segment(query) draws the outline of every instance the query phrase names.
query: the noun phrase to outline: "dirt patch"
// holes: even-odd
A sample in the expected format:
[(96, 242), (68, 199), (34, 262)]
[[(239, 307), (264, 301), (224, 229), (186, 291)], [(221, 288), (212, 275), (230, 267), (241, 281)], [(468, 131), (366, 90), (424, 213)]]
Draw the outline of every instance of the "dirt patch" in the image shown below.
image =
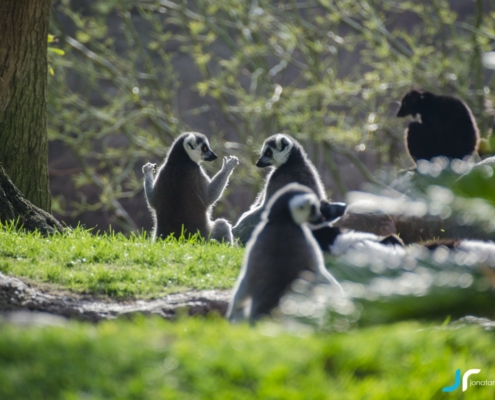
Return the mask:
[(5, 313), (16, 311), (39, 311), (75, 319), (94, 322), (107, 319), (112, 319), (122, 316), (131, 316), (138, 313), (143, 314), (155, 314), (167, 319), (175, 317), (178, 312), (184, 312), (190, 315), (205, 315), (213, 311), (225, 315), (230, 297), (230, 291), (211, 290), (199, 291), (192, 291), (169, 295), (162, 298), (153, 300), (117, 301), (101, 300), (67, 292), (59, 294), (47, 293), (34, 285), (30, 285), (17, 278), (4, 275), (0, 273), (0, 312)]

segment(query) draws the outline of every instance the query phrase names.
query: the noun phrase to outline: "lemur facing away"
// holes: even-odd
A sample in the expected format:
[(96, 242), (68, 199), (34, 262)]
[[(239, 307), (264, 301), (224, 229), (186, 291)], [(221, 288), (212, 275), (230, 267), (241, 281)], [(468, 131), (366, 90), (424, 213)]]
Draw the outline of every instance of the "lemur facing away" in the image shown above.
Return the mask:
[(265, 187), (251, 206), (249, 211), (245, 212), (239, 219), (233, 229), (234, 236), (244, 244), (248, 241), (254, 229), (259, 222), (266, 205), (275, 192), (289, 183), (296, 182), (306, 186), (315, 192), (320, 201), (320, 210), (326, 220), (333, 220), (343, 215), (346, 208), (345, 203), (331, 203), (327, 201), (325, 190), (317, 171), (300, 144), (290, 136), (285, 134), (277, 134), (267, 138), (263, 145), (260, 158), (255, 165), (260, 168), (273, 167), (267, 175)]
[(419, 114), (422, 122), (415, 121), (410, 123), (406, 133), (406, 145), (409, 153), (415, 162), (420, 159), (430, 160), (435, 157), (442, 156), (461, 159), (477, 150), (479, 135), (475, 120), (468, 106), (458, 98), (447, 96), (436, 95), (427, 91), (410, 90), (402, 99), (401, 106), (396, 116), (401, 117), (410, 115), (414, 117)]
[(211, 212), (214, 205), (220, 198), (228, 182), (230, 175), (239, 162), (236, 156), (224, 157), (222, 168), (211, 180), (199, 164), (203, 161), (214, 161), (217, 157), (210, 148), (208, 140), (205, 135), (194, 132), (189, 132), (181, 135), (173, 143), (162, 165), (155, 176), (156, 164), (147, 163), (143, 166), (145, 195), (154, 221), (154, 229), (153, 238), (165, 238), (172, 234), (177, 238), (183, 233), (186, 235), (198, 233), (203, 237), (232, 243), (231, 225), (224, 219), (211, 220)]
[(314, 274), (317, 282), (329, 285), (329, 290), (334, 294), (340, 296), (344, 295), (342, 288), (332, 275), (326, 270), (322, 253), (306, 223), (323, 221), (320, 211), (320, 199), (314, 192), (307, 187), (296, 183), (292, 183), (277, 191), (270, 199), (262, 216), (262, 220), (258, 225), (247, 245), (243, 264), (227, 314), (228, 319), (234, 322), (248, 318), (252, 323), (264, 315), (268, 316), (278, 304), (281, 298), (295, 280), (299, 278), (302, 272), (308, 271)]

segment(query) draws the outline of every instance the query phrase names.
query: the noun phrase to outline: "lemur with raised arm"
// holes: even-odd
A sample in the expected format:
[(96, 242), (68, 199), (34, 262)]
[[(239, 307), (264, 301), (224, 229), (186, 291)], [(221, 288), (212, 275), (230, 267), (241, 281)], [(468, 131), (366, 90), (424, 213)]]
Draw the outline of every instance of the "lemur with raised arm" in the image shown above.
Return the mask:
[(220, 198), (227, 185), (230, 175), (239, 162), (236, 156), (224, 157), (222, 167), (211, 180), (200, 165), (201, 161), (212, 161), (218, 158), (211, 149), (207, 137), (201, 133), (193, 132), (188, 132), (181, 135), (173, 142), (163, 164), (156, 170), (156, 164), (147, 163), (143, 167), (145, 196), (154, 220), (153, 238), (165, 238), (172, 234), (178, 238), (184, 233), (185, 235), (198, 233), (203, 237), (233, 243), (230, 223), (224, 219), (211, 220), (212, 208)]

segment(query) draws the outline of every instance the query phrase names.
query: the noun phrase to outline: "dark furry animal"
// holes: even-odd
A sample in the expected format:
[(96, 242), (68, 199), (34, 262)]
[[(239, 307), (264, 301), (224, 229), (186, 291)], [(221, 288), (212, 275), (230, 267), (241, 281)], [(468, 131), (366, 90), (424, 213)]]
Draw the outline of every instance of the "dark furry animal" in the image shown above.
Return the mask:
[(415, 116), (419, 114), (422, 122), (415, 121), (410, 123), (406, 133), (406, 143), (409, 154), (416, 161), (421, 159), (430, 160), (435, 157), (442, 156), (460, 159), (476, 151), (479, 139), (479, 135), (475, 120), (468, 106), (460, 99), (450, 96), (436, 95), (427, 91), (410, 90), (402, 99), (401, 106), (396, 117), (403, 117), (409, 115)]
[(230, 302), (227, 317), (230, 321), (235, 322), (247, 319), (253, 322), (264, 316), (269, 316), (272, 310), (278, 305), (281, 298), (291, 285), (303, 272), (308, 271), (314, 274), (317, 282), (329, 285), (328, 290), (337, 295), (344, 295), (343, 290), (333, 276), (326, 270), (323, 255), (309, 229), (307, 222), (317, 223), (323, 220), (319, 208), (320, 200), (316, 194), (307, 187), (296, 183), (291, 183), (275, 193), (268, 203), (261, 219), (247, 245), (243, 265), (234, 290), (234, 294)]
[(211, 220), (211, 214), (212, 208), (222, 195), (233, 169), (239, 164), (237, 157), (225, 157), (220, 170), (211, 180), (199, 164), (204, 161), (214, 161), (218, 156), (211, 150), (208, 140), (205, 135), (195, 132), (187, 132), (178, 137), (171, 146), (164, 163), (158, 170), (155, 177), (156, 165), (149, 163), (143, 166), (145, 195), (154, 220), (154, 238), (165, 238), (171, 234), (178, 238), (184, 231), (185, 235), (198, 233), (203, 237), (232, 243), (231, 225), (224, 219)]
[(298, 141), (286, 134), (276, 134), (267, 138), (263, 144), (260, 157), (255, 165), (260, 168), (270, 167), (271, 171), (267, 175), (265, 187), (247, 212), (241, 216), (231, 232), (244, 244), (248, 241), (255, 227), (259, 222), (268, 201), (277, 191), (289, 183), (296, 182), (306, 186), (313, 190), (320, 200), (320, 211), (327, 221), (331, 221), (343, 215), (347, 207), (345, 203), (333, 203), (328, 201), (319, 175), (315, 167)]

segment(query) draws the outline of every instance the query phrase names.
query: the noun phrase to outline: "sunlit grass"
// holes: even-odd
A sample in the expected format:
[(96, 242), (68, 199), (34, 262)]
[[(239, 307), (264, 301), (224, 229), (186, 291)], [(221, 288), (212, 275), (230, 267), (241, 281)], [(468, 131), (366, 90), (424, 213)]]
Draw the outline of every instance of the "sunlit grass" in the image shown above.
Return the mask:
[(224, 289), (232, 287), (238, 274), (242, 259), (243, 249), (212, 242), (205, 242), (196, 238), (179, 240), (171, 239), (154, 243), (144, 236), (132, 236), (128, 238), (120, 234), (111, 234), (97, 235), (81, 228), (62, 234), (44, 237), (37, 234), (18, 232), (6, 226), (0, 228), (0, 272), (40, 282), (49, 283), (57, 287), (69, 289), (74, 291), (123, 297), (137, 297), (152, 298), (169, 293), (192, 289)]
[(30, 328), (0, 324), (0, 399), (33, 399), (37, 398), (64, 399), (121, 399), (210, 398), (244, 399), (259, 398), (282, 399), (432, 399), (464, 398), (469, 399), (493, 399), (495, 389), (491, 387), (471, 387), (464, 393), (442, 393), (442, 387), (453, 385), (455, 369), (481, 368), (481, 373), (470, 378), (475, 380), (495, 379), (495, 365), (494, 334), (473, 327), (454, 330), (445, 330), (408, 323), (364, 329), (346, 334), (290, 334), (271, 324), (261, 324), (255, 328), (229, 325), (226, 321), (215, 318), (200, 319), (188, 318), (171, 323), (155, 318), (149, 319), (139, 318), (136, 322), (114, 321), (93, 325), (72, 322), (64, 327)]
[[(120, 234), (108, 234), (98, 235), (80, 228), (61, 234), (46, 237), (36, 234), (19, 232), (10, 227), (4, 227), (0, 229), (0, 272), (23, 279), (37, 285), (42, 284), (44, 290), (69, 290), (73, 292), (107, 296), (117, 299), (149, 299), (191, 290), (232, 289), (238, 276), (245, 249), (212, 242), (206, 242), (197, 238), (176, 240), (170, 239), (153, 243), (143, 235), (127, 237)], [(346, 288), (359, 286), (358, 296), (354, 298), (359, 310), (359, 325), (383, 323), (408, 319), (430, 320), (435, 319), (440, 322), (449, 317), (454, 319), (469, 315), (493, 318), (494, 291), (486, 283), (483, 273), (450, 263), (437, 265), (423, 261), (418, 262), (417, 272), (409, 266), (407, 270), (393, 267), (383, 270), (375, 270), (372, 263), (369, 267), (356, 266), (345, 260), (327, 257), (327, 267)], [(472, 273), (474, 283), (467, 288), (456, 285), (436, 286), (431, 283), (420, 296), (413, 292), (401, 295), (391, 292), (376, 292), (376, 279), (384, 287), (391, 288), (403, 283), (406, 278), (410, 289), (426, 270), (432, 277), (450, 270), (454, 277), (460, 273)], [(381, 262), (372, 258), (370, 262)]]

